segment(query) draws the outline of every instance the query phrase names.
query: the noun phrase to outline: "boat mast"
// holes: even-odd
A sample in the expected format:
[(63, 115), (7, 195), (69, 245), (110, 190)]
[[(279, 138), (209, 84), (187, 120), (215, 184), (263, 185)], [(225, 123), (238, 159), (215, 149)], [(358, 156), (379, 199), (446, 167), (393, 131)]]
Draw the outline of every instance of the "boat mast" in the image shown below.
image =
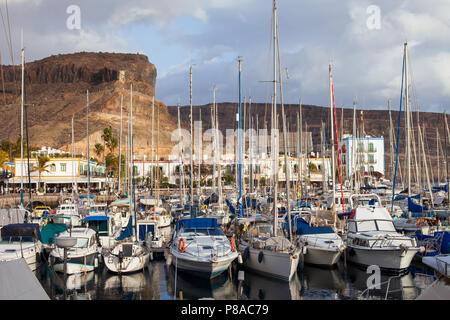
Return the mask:
[(153, 95), (152, 106), (152, 136), (151, 140), (152, 148), (151, 160), (152, 164), (151, 177), (151, 186), (150, 195), (153, 196), (153, 188), (155, 184), (154, 174), (154, 170), (153, 170), (155, 162), (154, 155), (154, 112), (155, 106), (154, 101), (154, 97)]
[[(406, 126), (407, 138), (406, 144), (407, 156), (407, 174), (408, 194), (408, 201), (411, 196), (411, 168), (410, 161), (411, 163), (410, 136), (410, 109), (409, 98), (408, 75), (408, 57), (407, 44), (406, 42), (404, 47), (405, 61), (405, 91), (406, 113), (406, 118), (407, 122)], [(411, 213), (409, 209), (409, 204), (408, 206), (408, 217), (411, 218)]]
[(273, 110), (272, 112), (273, 116), (273, 127), (272, 125), (273, 139), (272, 153), (274, 164), (273, 163), (274, 171), (274, 190), (273, 194), (274, 214), (274, 228), (273, 233), (275, 237), (277, 236), (278, 220), (278, 210), (277, 206), (278, 200), (278, 163), (279, 159), (278, 144), (278, 123), (277, 110), (276, 87), (276, 43), (277, 31), (276, 33), (277, 25), (277, 13), (276, 0), (273, 0), (273, 98), (272, 96)]
[(356, 191), (357, 186), (356, 182), (357, 172), (356, 149), (358, 144), (356, 138), (356, 97), (353, 102), (353, 114), (352, 135), (352, 148), (351, 159), (352, 157), (351, 163), (351, 167), (354, 169), (351, 175), (353, 176), (353, 190)]
[(22, 67), (22, 78), (21, 99), (21, 187), (20, 191), (21, 195), (21, 205), (23, 206), (24, 202), (23, 195), (24, 188), (23, 190), (24, 170), (23, 154), (24, 152), (23, 148), (24, 122), (24, 91), (25, 87), (24, 82), (25, 81), (24, 76), (25, 78), (24, 71), (24, 62), (25, 60), (23, 44), (22, 45), (21, 55)]
[(449, 130), (445, 112), (444, 110), (444, 117), (445, 127), (447, 131), (447, 134), (445, 134), (445, 167), (446, 173), (447, 189), (448, 203), (450, 203), (450, 183), (448, 171), (448, 164), (447, 157), (448, 153), (447, 151), (447, 147), (449, 136)]
[(120, 115), (120, 125), (119, 144), (119, 151), (118, 178), (118, 194), (120, 194), (121, 190), (121, 163), (122, 159), (121, 154), (122, 136), (122, 121), (123, 103), (123, 94), (121, 94), (121, 98)]
[(215, 172), (216, 152), (217, 145), (216, 144), (216, 138), (215, 117), (215, 92), (216, 88), (214, 85), (213, 90), (213, 103), (211, 107), (211, 127), (213, 131), (213, 153), (212, 160), (213, 158), (212, 173), (212, 189), (211, 194), (215, 192), (216, 187)]
[(89, 140), (89, 90), (87, 90), (86, 103), (86, 122), (87, 142), (87, 170), (88, 168), (87, 176), (88, 180), (87, 181), (87, 199), (88, 211), (89, 213), (90, 204), (90, 200), (89, 202), (90, 196), (90, 161)]
[(193, 115), (192, 94), (192, 66), (190, 66), (190, 136), (191, 140), (190, 153), (190, 213), (192, 218), (194, 214), (193, 190), (193, 150), (192, 150), (194, 145), (193, 130)]
[(241, 142), (242, 136), (241, 138), (242, 132), (242, 121), (241, 98), (241, 79), (242, 65), (242, 61), (241, 57), (238, 57), (238, 63), (239, 71), (238, 75), (239, 93), (239, 116), (238, 139), (239, 160), (238, 164), (239, 174), (239, 196), (238, 200), (239, 206), (239, 217), (243, 217), (243, 206), (242, 201), (243, 203), (242, 194), (242, 140)]
[(72, 176), (72, 201), (74, 201), (74, 190), (75, 186), (74, 177), (74, 117), (72, 114), (71, 124), (72, 142), (71, 140), (72, 148), (71, 156)]
[(157, 134), (156, 138), (157, 142), (157, 147), (156, 154), (157, 160), (156, 158), (157, 163), (156, 168), (157, 168), (156, 173), (157, 182), (156, 187), (156, 196), (157, 194), (156, 201), (156, 206), (159, 206), (160, 196), (160, 189), (161, 185), (160, 176), (161, 174), (159, 164), (159, 148), (160, 128), (160, 109), (158, 106), (157, 111)]
[(334, 218), (334, 228), (336, 228), (336, 215), (335, 194), (335, 166), (334, 145), (334, 131), (333, 106), (332, 85), (332, 67), (330, 62), (329, 67), (329, 85), (330, 103), (330, 107), (331, 129), (331, 142), (332, 164), (332, 203), (333, 201), (332, 207), (332, 211)]

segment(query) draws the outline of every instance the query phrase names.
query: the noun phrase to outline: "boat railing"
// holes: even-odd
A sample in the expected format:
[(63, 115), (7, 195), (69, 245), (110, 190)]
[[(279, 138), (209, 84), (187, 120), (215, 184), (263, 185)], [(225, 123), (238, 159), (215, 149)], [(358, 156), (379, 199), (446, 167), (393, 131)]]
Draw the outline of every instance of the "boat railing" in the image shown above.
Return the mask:
[(439, 258), (441, 257), (437, 256), (435, 257), (438, 271), (443, 275), (448, 278), (449, 276), (450, 278), (449, 269), (449, 263)]
[(379, 283), (377, 283), (367, 288), (360, 294), (359, 299), (360, 300), (364, 299), (368, 299), (369, 294), (371, 290), (377, 289), (380, 290), (383, 285), (386, 285), (386, 291), (384, 296), (384, 300), (387, 300), (388, 296), (390, 293), (401, 292), (401, 296), (403, 301), (403, 290), (407, 288), (417, 288), (414, 286), (402, 286), (401, 285), (399, 289), (393, 289), (391, 288), (391, 284), (392, 280), (397, 279), (399, 279), (404, 276), (404, 274), (401, 274), (391, 277), (386, 281)]

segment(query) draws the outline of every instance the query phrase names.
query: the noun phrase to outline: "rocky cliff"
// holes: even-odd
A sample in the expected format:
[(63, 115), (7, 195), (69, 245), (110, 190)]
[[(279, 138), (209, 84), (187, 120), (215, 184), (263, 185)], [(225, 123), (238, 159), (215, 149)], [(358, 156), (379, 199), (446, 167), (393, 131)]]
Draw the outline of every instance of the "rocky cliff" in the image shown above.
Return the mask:
[[(149, 62), (147, 57), (139, 54), (93, 53), (82, 52), (73, 54), (57, 55), (25, 64), (25, 104), (30, 105), (27, 109), (30, 144), (38, 146), (44, 145), (71, 151), (71, 120), (74, 115), (75, 153), (86, 154), (86, 128), (87, 94), (89, 90), (89, 120), (90, 152), (94, 157), (94, 144), (102, 142), (101, 135), (104, 128), (110, 126), (118, 137), (120, 126), (120, 101), (123, 94), (123, 143), (128, 132), (127, 123), (130, 101), (130, 86), (133, 85), (133, 132), (135, 136), (135, 153), (151, 154), (152, 98), (153, 100), (157, 72), (155, 66)], [(0, 106), (3, 110), (0, 120), (0, 139), (16, 140), (20, 136), (21, 100), (21, 66), (3, 66), (3, 82), (0, 88)], [(169, 152), (173, 144), (170, 140), (170, 132), (175, 129), (176, 120), (168, 113), (167, 108), (162, 102), (155, 100), (155, 118), (159, 109), (160, 121), (160, 154), (163, 156)], [(156, 135), (154, 139), (156, 145)]]

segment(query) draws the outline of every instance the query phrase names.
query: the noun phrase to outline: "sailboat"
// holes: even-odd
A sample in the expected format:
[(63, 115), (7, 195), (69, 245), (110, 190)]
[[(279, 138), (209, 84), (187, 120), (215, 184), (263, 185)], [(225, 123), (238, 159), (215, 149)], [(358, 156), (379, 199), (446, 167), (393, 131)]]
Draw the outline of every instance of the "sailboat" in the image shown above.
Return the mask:
[[(278, 159), (277, 136), (275, 136), (272, 145), (272, 154), (274, 167), (273, 220), (273, 228), (270, 228), (268, 222), (256, 216), (250, 217), (243, 217), (242, 200), (239, 203), (239, 217), (235, 223), (239, 224), (238, 230), (243, 230), (237, 235), (240, 237), (239, 250), (242, 256), (242, 260), (244, 267), (264, 275), (280, 279), (286, 281), (290, 281), (295, 273), (302, 254), (302, 246), (293, 238), (290, 226), (289, 228), (289, 240), (284, 236), (279, 229), (278, 220), (278, 193), (277, 189), (278, 183)], [(273, 121), (272, 126), (273, 132), (277, 132), (276, 120), (277, 116), (276, 110), (277, 102), (276, 98), (277, 66), (275, 61), (278, 48), (278, 66), (281, 71), (278, 41), (278, 29), (276, 1), (273, 1), (273, 34), (274, 38), (273, 49), (273, 78)], [(281, 72), (279, 72), (280, 93), (282, 109), (285, 153), (286, 180), (287, 212), (290, 212), (289, 189), (289, 170), (287, 164), (286, 143), (286, 121), (284, 113), (283, 96), (281, 76)], [(240, 199), (243, 198), (241, 192), (242, 177), (239, 173)], [(240, 171), (241, 169), (241, 139), (239, 139), (239, 145)], [(239, 60), (239, 94), (240, 92), (241, 60)], [(239, 124), (241, 128), (241, 116), (239, 116)], [(290, 215), (288, 215), (289, 223), (290, 224)]]
[(133, 112), (133, 103), (132, 86), (131, 84), (130, 95), (130, 127), (129, 136), (131, 165), (128, 169), (130, 171), (130, 188), (129, 211), (135, 215), (131, 217), (128, 227), (133, 227), (129, 225), (134, 219), (134, 227), (132, 233), (125, 232), (117, 239), (118, 241), (116, 245), (111, 249), (104, 249), (102, 252), (103, 260), (105, 265), (110, 272), (122, 274), (123, 273), (130, 273), (142, 270), (147, 266), (150, 254), (150, 252), (144, 244), (138, 240), (137, 224), (135, 200), (134, 181), (134, 165), (133, 161), (134, 157), (133, 150)]

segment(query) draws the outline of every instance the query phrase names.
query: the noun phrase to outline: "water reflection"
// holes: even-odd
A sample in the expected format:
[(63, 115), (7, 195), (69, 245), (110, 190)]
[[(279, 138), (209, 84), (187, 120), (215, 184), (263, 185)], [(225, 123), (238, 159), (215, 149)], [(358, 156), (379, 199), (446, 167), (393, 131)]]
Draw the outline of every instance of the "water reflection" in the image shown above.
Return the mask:
[[(245, 270), (244, 281), (237, 281), (237, 272), (233, 272), (232, 277), (226, 272), (211, 280), (196, 277), (179, 271), (175, 281), (175, 268), (166, 266), (164, 258), (149, 262), (149, 267), (143, 271), (132, 274), (119, 275), (110, 273), (105, 267), (101, 267), (95, 271), (81, 274), (68, 276), (66, 283), (68, 299), (109, 300), (168, 300), (180, 297), (180, 290), (183, 298), (187, 300), (209, 298), (220, 300), (250, 299), (255, 300), (338, 299), (358, 299), (367, 287), (367, 281), (370, 276), (365, 269), (349, 263), (345, 269), (341, 261), (335, 269), (327, 269), (305, 265), (303, 270), (297, 272), (289, 283), (264, 276)], [(434, 272), (421, 264), (412, 266), (409, 273), (398, 277), (392, 275), (381, 273), (381, 288), (368, 291), (366, 298), (371, 299), (386, 299), (387, 281), (390, 279), (388, 299), (414, 299), (432, 282), (433, 278), (422, 274), (432, 274)], [(51, 299), (62, 299), (64, 291), (63, 275), (54, 273), (46, 265), (35, 273)]]
[(176, 297), (179, 298), (179, 292), (182, 291), (183, 299), (187, 299), (191, 300), (193, 299), (212, 298), (218, 300), (230, 300), (237, 299), (237, 291), (233, 282), (230, 278), (227, 272), (223, 273), (211, 280), (203, 278), (195, 277), (188, 273), (181, 272), (177, 272), (176, 283), (175, 282), (175, 268), (173, 267), (166, 267), (167, 273), (167, 281), (169, 294), (173, 297), (175, 291), (176, 289)]
[(339, 299), (339, 295), (346, 288), (346, 284), (342, 272), (339, 268), (323, 268), (309, 265), (305, 265), (300, 275), (302, 286), (302, 295), (303, 299)]
[(297, 300), (302, 298), (300, 294), (302, 286), (299, 277), (297, 273), (294, 274), (292, 279), (288, 282), (267, 277), (249, 271), (245, 271), (245, 279), (242, 288), (242, 293), (241, 297), (253, 300)]

